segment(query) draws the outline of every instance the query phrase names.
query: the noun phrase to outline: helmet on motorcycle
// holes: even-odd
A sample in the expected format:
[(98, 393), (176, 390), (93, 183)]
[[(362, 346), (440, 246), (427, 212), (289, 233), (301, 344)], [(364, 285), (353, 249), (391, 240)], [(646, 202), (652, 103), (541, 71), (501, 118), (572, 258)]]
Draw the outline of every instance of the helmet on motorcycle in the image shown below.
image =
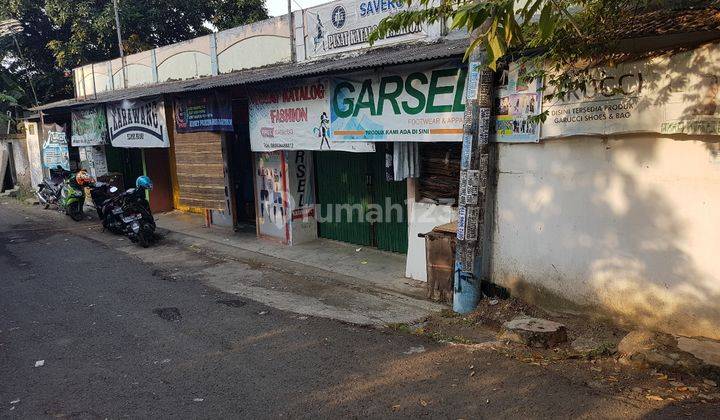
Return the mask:
[(92, 182), (92, 178), (89, 175), (86, 170), (81, 170), (76, 174), (75, 179), (76, 181), (79, 186), (84, 186)]
[(152, 190), (153, 186), (153, 184), (150, 178), (146, 176), (141, 176), (137, 178), (136, 183), (136, 188), (142, 188), (148, 190)]

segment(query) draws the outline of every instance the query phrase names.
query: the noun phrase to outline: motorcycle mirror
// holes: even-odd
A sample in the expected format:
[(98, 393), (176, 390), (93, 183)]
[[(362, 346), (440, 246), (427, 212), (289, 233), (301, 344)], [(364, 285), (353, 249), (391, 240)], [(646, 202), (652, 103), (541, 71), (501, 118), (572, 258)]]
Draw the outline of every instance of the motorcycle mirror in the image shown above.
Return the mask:
[(118, 188), (114, 186), (113, 186), (109, 189), (110, 193), (114, 193), (118, 191)]

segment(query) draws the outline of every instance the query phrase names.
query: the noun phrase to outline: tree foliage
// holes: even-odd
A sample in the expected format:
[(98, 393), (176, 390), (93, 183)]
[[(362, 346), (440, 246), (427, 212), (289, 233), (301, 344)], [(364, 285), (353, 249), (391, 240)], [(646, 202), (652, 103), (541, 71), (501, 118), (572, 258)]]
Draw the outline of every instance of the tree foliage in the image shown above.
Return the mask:
[[(21, 22), (24, 30), (17, 37), (31, 75), (36, 85), (40, 102), (46, 102), (72, 96), (72, 80), (67, 76), (72, 68), (86, 64), (115, 58), (119, 56), (112, 0), (0, 0), (0, 19), (14, 18)], [(213, 24), (220, 29), (268, 18), (263, 0), (118, 0), (124, 52), (129, 54), (190, 39), (209, 33)], [(25, 92), (29, 92), (23, 66), (13, 45), (2, 42), (0, 46), (1, 74), (6, 74)], [(26, 106), (30, 105), (30, 96), (23, 95), (17, 99), (20, 104)], [(0, 92), (7, 91), (6, 81), (0, 78)]]

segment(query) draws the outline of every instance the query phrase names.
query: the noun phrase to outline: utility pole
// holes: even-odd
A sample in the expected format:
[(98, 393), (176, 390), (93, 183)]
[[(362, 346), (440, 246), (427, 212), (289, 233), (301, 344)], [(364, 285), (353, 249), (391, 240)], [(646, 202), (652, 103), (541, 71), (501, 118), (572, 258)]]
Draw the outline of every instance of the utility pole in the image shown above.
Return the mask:
[(459, 313), (468, 313), (475, 309), (482, 294), (480, 288), (483, 272), (482, 260), (488, 250), (484, 241), (485, 233), (487, 195), (490, 176), (490, 147), (489, 143), (493, 96), (493, 83), (494, 73), (486, 65), (483, 51), (478, 47), (470, 56), (466, 87), (466, 108), (464, 116), (459, 198), (456, 257), (454, 287), (453, 310)]
[(126, 61), (123, 48), (121, 30), (119, 17), (118, 10), (117, 0), (113, 0), (114, 14), (115, 21), (116, 25), (118, 44), (119, 52), (121, 60), (123, 79), (123, 88), (127, 88), (127, 82)]
[(292, 0), (287, 0), (288, 19), (290, 32), (290, 46), (291, 62), (296, 62), (295, 37), (294, 18), (292, 10)]

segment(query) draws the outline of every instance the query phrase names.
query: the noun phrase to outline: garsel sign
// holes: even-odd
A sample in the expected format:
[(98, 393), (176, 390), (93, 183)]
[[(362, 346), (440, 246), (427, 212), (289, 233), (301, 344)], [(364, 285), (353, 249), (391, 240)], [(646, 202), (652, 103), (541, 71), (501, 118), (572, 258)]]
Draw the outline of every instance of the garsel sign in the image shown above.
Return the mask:
[(330, 94), (331, 110), (330, 127), (333, 138), (337, 140), (390, 141), (462, 141), (466, 71), (456, 65), (446, 64), (427, 71), (412, 71), (412, 67), (399, 68), (393, 71), (379, 74), (371, 73), (363, 73), (346, 78), (334, 78)]
[(572, 92), (563, 99), (544, 103), (543, 107), (550, 112), (546, 121), (542, 126), (541, 133), (542, 138), (578, 135), (599, 135), (640, 132), (671, 134), (720, 135), (720, 67), (716, 63), (720, 62), (720, 49), (717, 44), (709, 44), (697, 49), (672, 55), (663, 55), (640, 61), (622, 63), (611, 69), (595, 69), (585, 89)]
[[(333, 2), (304, 10), (305, 26), (309, 32), (305, 41), (307, 57), (312, 57), (369, 47), (368, 37), (382, 19), (393, 14), (408, 9), (408, 5), (401, 0), (347, 0)], [(378, 41), (377, 46), (410, 39), (418, 39), (426, 36), (426, 31), (424, 25), (412, 25), (408, 28), (389, 34), (386, 38)]]
[(334, 141), (330, 135), (330, 108), (328, 96), (328, 79), (310, 79), (301, 82), (251, 90), (249, 94), (249, 119), (251, 150), (257, 152), (280, 150), (332, 150), (358, 152), (374, 152), (374, 145), (363, 142), (348, 143)]
[(166, 124), (164, 102), (159, 99), (149, 99), (147, 100), (128, 100), (107, 104), (107, 118), (111, 142), (114, 147), (141, 148), (164, 148), (169, 147), (169, 141)]

